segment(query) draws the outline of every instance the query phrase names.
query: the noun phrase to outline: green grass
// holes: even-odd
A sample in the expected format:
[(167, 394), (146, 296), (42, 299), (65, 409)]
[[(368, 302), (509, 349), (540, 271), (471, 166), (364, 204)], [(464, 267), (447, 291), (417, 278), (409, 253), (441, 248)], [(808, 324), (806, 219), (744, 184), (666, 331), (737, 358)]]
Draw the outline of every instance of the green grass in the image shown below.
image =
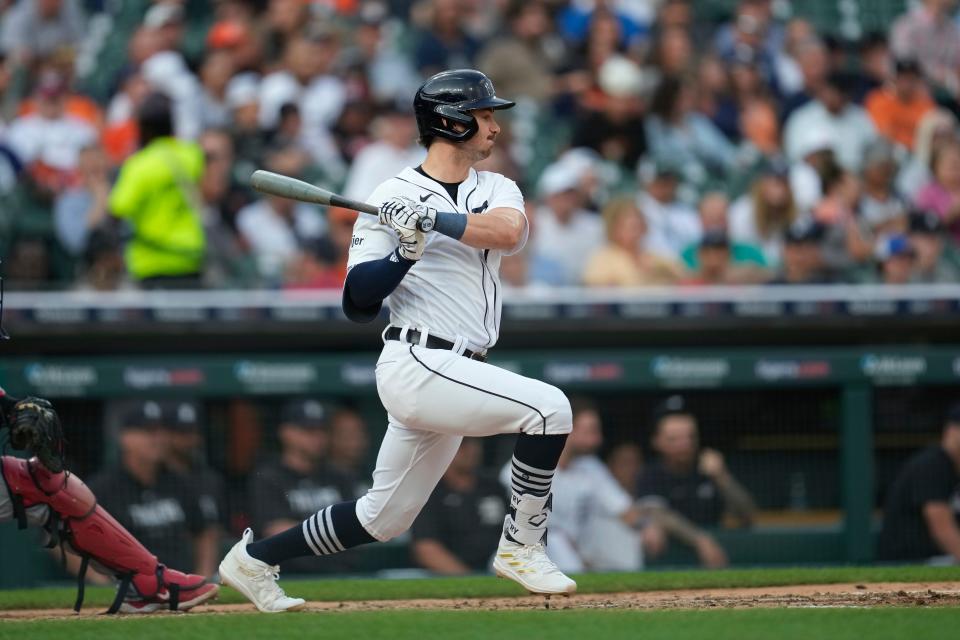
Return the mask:
[[(712, 571), (659, 572), (583, 575), (577, 577), (580, 593), (605, 593), (651, 591), (673, 589), (756, 587), (801, 584), (950, 581), (960, 581), (960, 567), (905, 566), (901, 567), (851, 567), (829, 568), (747, 569)], [(484, 576), (475, 577), (397, 580), (371, 579), (282, 580), (287, 593), (313, 601), (337, 601), (442, 598), (467, 598), (523, 595), (523, 589), (511, 582)], [(71, 607), (76, 593), (72, 587), (0, 591), (0, 609), (49, 608)], [(112, 600), (114, 591), (108, 588), (87, 588), (85, 607), (106, 607)], [(218, 601), (227, 603), (242, 602), (241, 597), (231, 589), (224, 588)]]
[(138, 618), (104, 618), (26, 622), (5, 622), (0, 625), (0, 638), (78, 640), (112, 637), (145, 639), (208, 640), (255, 638), (345, 638), (369, 640), (522, 638), (532, 640), (641, 638), (645, 640), (683, 640), (708, 637), (712, 640), (878, 640), (912, 638), (935, 640), (957, 637), (960, 609), (941, 608), (929, 609), (888, 608), (884, 609), (777, 609), (693, 611), (609, 611), (587, 610), (547, 611), (394, 611), (284, 614), (273, 616), (258, 614), (214, 615), (169, 615)]

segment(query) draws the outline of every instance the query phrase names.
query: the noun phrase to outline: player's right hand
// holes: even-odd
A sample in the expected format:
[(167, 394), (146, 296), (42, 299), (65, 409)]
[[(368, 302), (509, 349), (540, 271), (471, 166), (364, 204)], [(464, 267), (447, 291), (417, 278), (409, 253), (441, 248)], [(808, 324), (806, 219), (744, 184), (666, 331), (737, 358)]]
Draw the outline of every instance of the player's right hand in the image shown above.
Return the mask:
[(416, 229), (408, 229), (393, 224), (399, 243), (399, 247), (398, 251), (401, 257), (413, 261), (418, 261), (422, 256), (425, 244), (425, 238), (423, 233)]

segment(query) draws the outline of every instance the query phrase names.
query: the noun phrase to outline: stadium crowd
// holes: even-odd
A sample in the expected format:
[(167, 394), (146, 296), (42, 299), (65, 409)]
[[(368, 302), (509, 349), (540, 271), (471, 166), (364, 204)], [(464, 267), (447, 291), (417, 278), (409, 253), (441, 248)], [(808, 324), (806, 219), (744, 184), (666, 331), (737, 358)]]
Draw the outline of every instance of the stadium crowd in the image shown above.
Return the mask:
[(143, 0), (119, 3), (90, 0), (8, 0), (0, 3), (0, 252), (11, 289), (64, 288), (199, 287), (340, 288), (356, 213), (261, 196), (248, 188), (249, 175), (259, 167), (305, 179), (362, 200), (386, 177), (423, 159), (410, 101), (421, 80), (440, 69), (479, 67), (518, 108), (504, 114), (502, 140), (485, 165), (516, 180), (525, 191), (531, 234), (526, 250), (503, 260), (502, 278), (513, 287), (751, 284), (955, 282), (960, 274), (960, 29), (954, 0), (875, 3), (892, 14), (881, 31), (830, 30), (811, 8), (836, 2), (648, 0), (316, 0)]

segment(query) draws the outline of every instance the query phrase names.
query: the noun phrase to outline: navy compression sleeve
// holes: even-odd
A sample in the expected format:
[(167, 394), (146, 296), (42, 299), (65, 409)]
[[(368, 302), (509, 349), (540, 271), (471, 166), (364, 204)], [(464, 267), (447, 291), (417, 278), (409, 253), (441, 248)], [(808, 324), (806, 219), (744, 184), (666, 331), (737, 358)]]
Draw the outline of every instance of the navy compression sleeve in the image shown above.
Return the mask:
[(400, 256), (398, 249), (381, 259), (364, 262), (353, 266), (347, 276), (344, 286), (342, 305), (345, 315), (351, 320), (362, 323), (370, 322), (377, 316), (383, 301), (399, 284), (403, 278), (416, 261), (409, 260)]

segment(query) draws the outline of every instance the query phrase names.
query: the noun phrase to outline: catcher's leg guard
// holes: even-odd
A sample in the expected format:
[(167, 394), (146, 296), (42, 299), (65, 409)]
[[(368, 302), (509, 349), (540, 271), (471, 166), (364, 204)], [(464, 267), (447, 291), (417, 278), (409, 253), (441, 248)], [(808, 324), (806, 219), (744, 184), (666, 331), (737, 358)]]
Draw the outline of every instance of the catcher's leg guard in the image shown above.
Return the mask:
[(193, 602), (193, 598), (185, 598), (185, 593), (201, 589), (206, 583), (205, 578), (165, 568), (141, 543), (96, 502), (96, 498), (90, 490), (77, 476), (63, 472), (53, 473), (39, 464), (36, 458), (25, 460), (4, 456), (0, 458), (0, 469), (12, 496), (16, 496), (26, 508), (36, 504), (45, 504), (62, 519), (63, 535), (73, 549), (84, 558), (80, 579), (80, 591), (75, 609), (79, 610), (83, 596), (83, 574), (90, 559), (121, 579), (121, 586), (110, 612), (117, 612), (126, 594), (131, 584), (139, 596), (145, 599), (157, 599), (169, 604), (169, 608), (176, 609), (181, 601)]

